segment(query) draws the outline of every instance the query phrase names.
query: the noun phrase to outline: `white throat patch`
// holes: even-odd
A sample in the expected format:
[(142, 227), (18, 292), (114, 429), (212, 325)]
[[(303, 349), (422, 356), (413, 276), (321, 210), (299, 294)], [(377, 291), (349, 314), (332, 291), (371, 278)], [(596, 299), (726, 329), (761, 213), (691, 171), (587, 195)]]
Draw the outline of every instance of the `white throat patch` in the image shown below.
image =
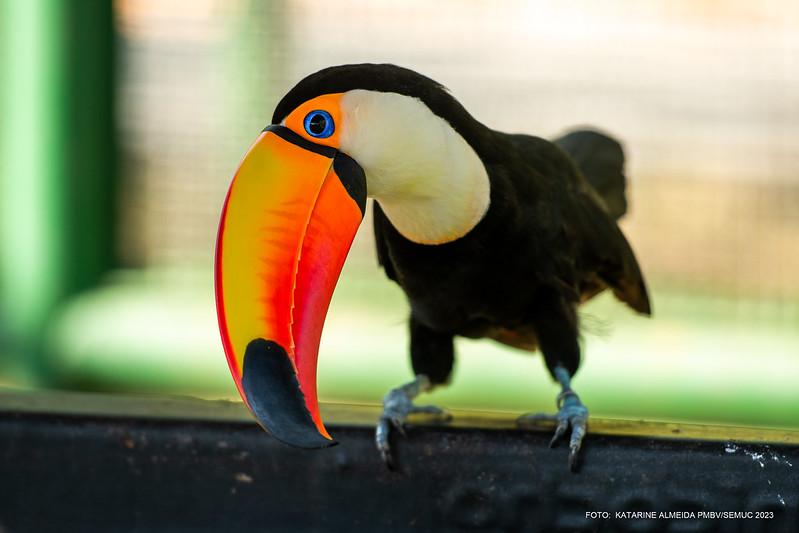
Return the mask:
[(490, 200), (490, 184), (484, 165), (471, 147), (447, 122), (435, 114), (419, 99), (397, 94), (353, 89), (343, 95), (341, 101), (341, 150), (357, 161), (363, 168), (366, 176), (368, 194), (379, 202), (389, 220), (403, 236), (414, 242), (426, 244), (440, 244), (456, 240), (470, 231), (485, 216)]

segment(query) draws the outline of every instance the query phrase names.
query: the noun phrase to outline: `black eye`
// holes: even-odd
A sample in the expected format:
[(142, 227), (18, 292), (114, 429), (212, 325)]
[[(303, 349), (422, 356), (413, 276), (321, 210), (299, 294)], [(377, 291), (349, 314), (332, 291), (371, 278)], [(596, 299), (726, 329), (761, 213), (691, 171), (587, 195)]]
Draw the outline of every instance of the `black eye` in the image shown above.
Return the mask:
[(320, 138), (326, 138), (331, 136), (335, 130), (335, 126), (332, 117), (327, 111), (321, 110), (314, 110), (307, 114), (304, 120), (304, 127), (307, 133), (313, 137)]

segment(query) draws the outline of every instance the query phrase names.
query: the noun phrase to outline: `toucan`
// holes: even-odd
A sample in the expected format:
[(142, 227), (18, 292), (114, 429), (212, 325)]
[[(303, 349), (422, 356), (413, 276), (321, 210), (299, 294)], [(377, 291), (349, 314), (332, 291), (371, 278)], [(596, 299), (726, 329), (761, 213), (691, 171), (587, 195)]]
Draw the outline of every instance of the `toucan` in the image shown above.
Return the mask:
[(377, 448), (390, 468), (394, 465), (388, 438), (392, 428), (401, 429), (408, 415), (419, 411), (447, 417), (438, 407), (413, 405), (416, 396), (448, 382), (454, 365), (454, 337), (488, 338), (529, 352), (540, 350), (548, 370), (561, 387), (555, 415), (524, 415), (519, 423), (545, 418), (557, 422), (552, 446), (570, 430), (568, 465), (575, 470), (589, 412), (570, 385), (580, 362), (578, 305), (607, 289), (639, 314), (650, 315), (651, 309), (645, 282), (633, 251), (616, 222), (627, 210), (622, 145), (599, 130), (578, 130), (552, 142), (536, 136), (498, 132), (475, 120), (444, 86), (414, 71), (389, 64), (354, 64), (326, 68), (302, 79), (277, 104), (272, 119), (240, 162), (224, 203), (218, 233), (215, 263), (215, 292), (222, 343), (239, 393), (259, 423), (278, 440), (302, 448), (322, 448), (335, 444), (320, 418), (316, 386), (317, 356), (323, 324), (340, 271), (365, 212), (367, 198), (374, 198), (373, 219), (377, 258), (387, 276), (403, 289), (409, 303), (410, 356), (415, 379), (387, 393), (375, 435)]

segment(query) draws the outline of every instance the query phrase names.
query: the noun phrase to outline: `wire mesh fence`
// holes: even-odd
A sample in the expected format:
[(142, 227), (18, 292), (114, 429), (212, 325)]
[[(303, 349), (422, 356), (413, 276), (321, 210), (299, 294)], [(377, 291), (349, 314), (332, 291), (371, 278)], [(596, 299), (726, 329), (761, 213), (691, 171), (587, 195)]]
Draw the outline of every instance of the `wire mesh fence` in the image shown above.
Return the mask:
[[(494, 128), (552, 137), (573, 126), (592, 124), (620, 138), (627, 150), (632, 211), (622, 223), (653, 286), (711, 293), (742, 301), (768, 299), (776, 302), (771, 319), (786, 325), (799, 324), (795, 303), (799, 296), (799, 38), (799, 5), (794, 2), (638, 2), (632, 1), (550, 3), (513, 1), (494, 4), (474, 1), (410, 2), (233, 1), (171, 2), (126, 0), (116, 3), (121, 45), (120, 116), (126, 171), (120, 206), (123, 219), (120, 251), (128, 264), (147, 267), (210, 265), (219, 210), (228, 182), (243, 151), (270, 119), (275, 102), (300, 78), (324, 66), (361, 61), (392, 62), (420, 71), (445, 84), (478, 119)], [(353, 261), (373, 261), (368, 224), (364, 225), (353, 252)]]

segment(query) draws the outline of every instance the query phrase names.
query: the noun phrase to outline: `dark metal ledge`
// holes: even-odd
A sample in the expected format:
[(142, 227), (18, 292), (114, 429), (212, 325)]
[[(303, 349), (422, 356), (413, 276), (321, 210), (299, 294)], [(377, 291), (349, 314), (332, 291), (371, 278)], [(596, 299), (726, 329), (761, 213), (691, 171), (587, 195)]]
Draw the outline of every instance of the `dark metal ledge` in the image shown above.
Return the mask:
[[(568, 473), (565, 448), (548, 449), (549, 430), (524, 432), (513, 429), (513, 414), (456, 413), (452, 427), (411, 425), (405, 438), (395, 439), (401, 472), (389, 473), (373, 450), (372, 427), (378, 410), (371, 406), (325, 406), (323, 413), (341, 446), (321, 451), (301, 451), (277, 443), (254, 424), (239, 403), (178, 399), (153, 399), (101, 395), (0, 393), (0, 532), (9, 533), (36, 531), (456, 531), (466, 529), (498, 531), (799, 531), (799, 433), (794, 431), (599, 420), (592, 421), (586, 442), (583, 466), (578, 474)], [(729, 519), (671, 518), (639, 519), (615, 518), (616, 511), (694, 512), (705, 511), (762, 512), (771, 518)], [(586, 517), (587, 511), (610, 512), (607, 519)]]

